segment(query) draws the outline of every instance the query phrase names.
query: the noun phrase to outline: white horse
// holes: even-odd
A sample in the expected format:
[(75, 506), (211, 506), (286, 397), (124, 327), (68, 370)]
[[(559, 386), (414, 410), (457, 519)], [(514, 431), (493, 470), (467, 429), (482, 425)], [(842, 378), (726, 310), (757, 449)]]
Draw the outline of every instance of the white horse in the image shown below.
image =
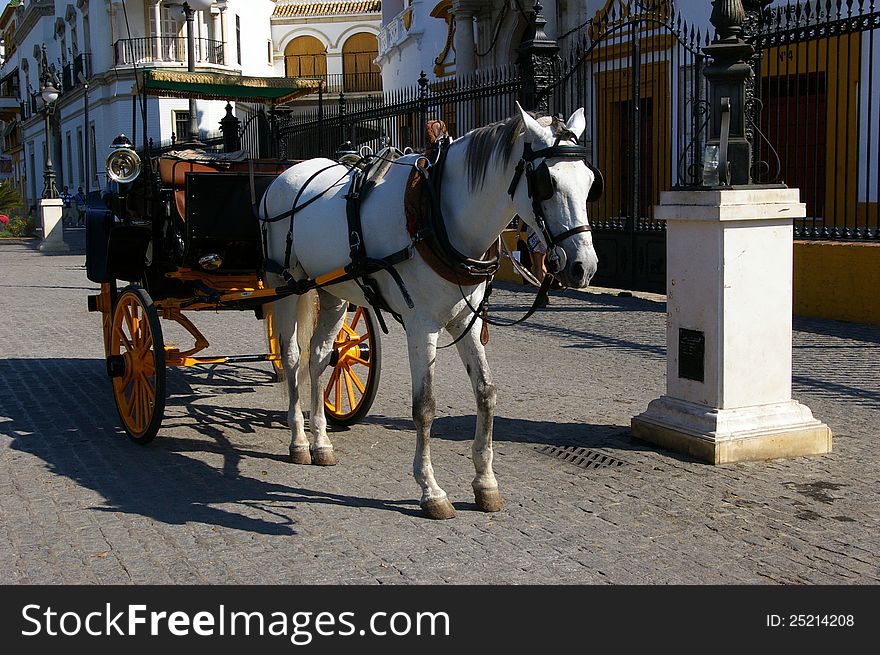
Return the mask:
[[(519, 108), (519, 113), (505, 121), (474, 130), (449, 145), (443, 175), (440, 205), (451, 245), (472, 259), (481, 257), (516, 215), (549, 240), (549, 259), (557, 265), (556, 277), (567, 287), (585, 288), (598, 267), (586, 210), (588, 194), (596, 178), (576, 143), (585, 128), (584, 109), (579, 109), (565, 122), (547, 117), (537, 119)], [(420, 504), (428, 518), (450, 519), (456, 512), (435, 478), (430, 455), (430, 432), (435, 413), (433, 374), (438, 337), (443, 329), (459, 340), (456, 346), (472, 383), (477, 405), (477, 425), (471, 452), (476, 473), (472, 483), (477, 506), (486, 513), (501, 510), (502, 502), (493, 468), (492, 434), (496, 393), (480, 336), (483, 319), (472, 320), (472, 310), (483, 298), (484, 284), (462, 288), (441, 278), (414, 250), (411, 258), (395, 266), (413, 299), (411, 309), (391, 275), (384, 271), (373, 274), (389, 307), (400, 315), (405, 328), (412, 379), (412, 413), (417, 434), (413, 471), (422, 492)], [(334, 339), (342, 324), (347, 301), (360, 305), (368, 303), (358, 285), (350, 280), (327, 287), (302, 296), (292, 296), (276, 302), (277, 321), (283, 344), (282, 358), (289, 390), (290, 456), (295, 463), (336, 464), (336, 459), (327, 433), (320, 379), (330, 360)], [(298, 163), (276, 179), (268, 189), (262, 205), (268, 217), (290, 211), (304, 183), (308, 185), (297, 202), (299, 206), (326, 189), (321, 197), (294, 215), (289, 270), (294, 277), (314, 279), (348, 265), (350, 257), (345, 198), (350, 180), (344, 167), (324, 158)], [(411, 246), (404, 210), (404, 185), (419, 155), (407, 155), (396, 163), (363, 204), (361, 215), (366, 251), (371, 258), (382, 258)], [(267, 255), (278, 263), (285, 261), (290, 223), (283, 220), (269, 224)], [(304, 429), (297, 383), (300, 364), (307, 362), (311, 383), (310, 444)], [(543, 198), (533, 199), (532, 187), (544, 186)], [(543, 163), (544, 180), (535, 180)]]

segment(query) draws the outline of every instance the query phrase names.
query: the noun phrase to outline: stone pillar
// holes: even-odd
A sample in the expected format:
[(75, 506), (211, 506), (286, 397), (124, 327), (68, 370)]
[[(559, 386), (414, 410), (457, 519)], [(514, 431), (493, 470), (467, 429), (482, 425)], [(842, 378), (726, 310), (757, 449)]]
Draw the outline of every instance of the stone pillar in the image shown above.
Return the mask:
[(64, 241), (62, 217), (63, 201), (58, 198), (44, 198), (39, 201), (39, 211), (43, 236), (39, 249), (43, 253), (65, 253), (70, 251), (68, 244)]
[(791, 398), (792, 263), (793, 219), (805, 216), (805, 205), (799, 201), (798, 189), (750, 187), (746, 188), (664, 192), (654, 218), (667, 220), (667, 394), (651, 402), (646, 411), (632, 419), (632, 436), (716, 464), (740, 461), (829, 453), (833, 442), (830, 428), (813, 417), (810, 409)]
[[(153, 45), (153, 60), (164, 60), (164, 54), (162, 46), (162, 30), (161, 9), (160, 0), (153, 0), (151, 8), (153, 16), (153, 21), (155, 25), (155, 32), (152, 39)], [(174, 35), (164, 35), (169, 37)]]
[[(220, 17), (221, 15), (219, 11), (211, 14), (212, 20), (212, 38), (216, 41), (218, 41), (222, 43), (223, 39), (222, 32), (222, 26)], [(214, 63), (224, 63), (224, 61), (220, 61), (218, 62), (211, 62)]]
[(474, 35), (474, 16), (478, 8), (471, 2), (464, 0), (457, 0), (453, 5), (452, 11), (455, 23), (454, 40), (454, 47), (456, 55), (456, 75), (460, 77), (472, 75), (476, 68), (475, 44)]

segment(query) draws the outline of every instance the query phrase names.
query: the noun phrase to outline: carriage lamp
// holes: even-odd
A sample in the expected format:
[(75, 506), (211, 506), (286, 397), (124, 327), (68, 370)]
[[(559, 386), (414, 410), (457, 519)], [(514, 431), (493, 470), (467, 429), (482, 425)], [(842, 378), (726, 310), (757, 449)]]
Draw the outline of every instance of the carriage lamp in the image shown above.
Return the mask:
[(120, 134), (111, 145), (112, 151), (107, 157), (105, 166), (108, 176), (114, 181), (121, 184), (129, 183), (136, 179), (141, 171), (141, 160), (128, 138)]

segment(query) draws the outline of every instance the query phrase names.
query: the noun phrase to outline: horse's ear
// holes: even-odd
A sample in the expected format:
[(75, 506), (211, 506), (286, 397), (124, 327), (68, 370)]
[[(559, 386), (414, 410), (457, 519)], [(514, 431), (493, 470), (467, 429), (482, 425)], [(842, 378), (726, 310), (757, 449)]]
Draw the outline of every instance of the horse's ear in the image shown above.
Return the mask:
[(575, 137), (579, 139), (585, 130), (586, 124), (584, 110), (582, 107), (576, 110), (567, 121), (565, 129), (575, 135)]
[(528, 141), (533, 141), (535, 137), (545, 132), (545, 128), (542, 127), (528, 112), (523, 109), (517, 101), (516, 105), (522, 116), (525, 126), (527, 138)]

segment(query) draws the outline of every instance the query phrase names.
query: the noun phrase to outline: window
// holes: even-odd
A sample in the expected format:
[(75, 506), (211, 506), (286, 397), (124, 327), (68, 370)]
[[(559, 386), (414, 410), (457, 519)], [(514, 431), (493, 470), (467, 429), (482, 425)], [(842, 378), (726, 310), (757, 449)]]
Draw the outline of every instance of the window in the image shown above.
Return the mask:
[(310, 36), (301, 36), (292, 40), (285, 48), (285, 75), (289, 77), (299, 77), (308, 76), (326, 78), (326, 48), (317, 38)]
[(176, 141), (185, 141), (190, 138), (189, 129), (190, 115), (188, 110), (175, 110), (173, 112), (174, 130), (173, 135)]
[(64, 180), (67, 186), (73, 186), (73, 163), (74, 159), (73, 156), (71, 132), (69, 130), (66, 134), (67, 164), (67, 176)]
[(34, 204), (36, 204), (37, 196), (35, 181), (37, 178), (35, 159), (35, 149), (34, 144), (32, 141), (28, 147), (29, 152), (30, 176), (30, 194)]
[(273, 66), (273, 44), (271, 40), (267, 40), (267, 61), (269, 66)]
[(241, 27), (240, 16), (236, 14), (236, 34), (237, 56), (237, 61), (240, 66), (242, 63), (241, 34)]
[(152, 7), (149, 2), (146, 8), (149, 17), (149, 30), (150, 36), (155, 38), (149, 40), (147, 46), (148, 52), (152, 52), (155, 45), (156, 37), (158, 37), (159, 52), (153, 54), (153, 60), (178, 61), (186, 61), (187, 53), (185, 35), (185, 22), (177, 22), (172, 14), (172, 9), (159, 5), (159, 25), (156, 24), (156, 16)]
[(373, 63), (378, 56), (378, 41), (374, 35), (367, 33), (357, 33), (349, 38), (343, 45), (343, 64), (344, 88), (345, 92), (364, 91), (376, 91), (381, 89), (381, 76), (379, 67)]
[(85, 154), (83, 138), (83, 131), (80, 126), (77, 130), (77, 148), (78, 158), (77, 156), (79, 179), (81, 183), (86, 183), (85, 166)]
[(95, 123), (91, 121), (89, 128), (89, 135), (88, 135), (91, 164), (91, 168), (93, 179), (97, 184), (98, 180), (97, 155), (96, 145), (95, 128)]

